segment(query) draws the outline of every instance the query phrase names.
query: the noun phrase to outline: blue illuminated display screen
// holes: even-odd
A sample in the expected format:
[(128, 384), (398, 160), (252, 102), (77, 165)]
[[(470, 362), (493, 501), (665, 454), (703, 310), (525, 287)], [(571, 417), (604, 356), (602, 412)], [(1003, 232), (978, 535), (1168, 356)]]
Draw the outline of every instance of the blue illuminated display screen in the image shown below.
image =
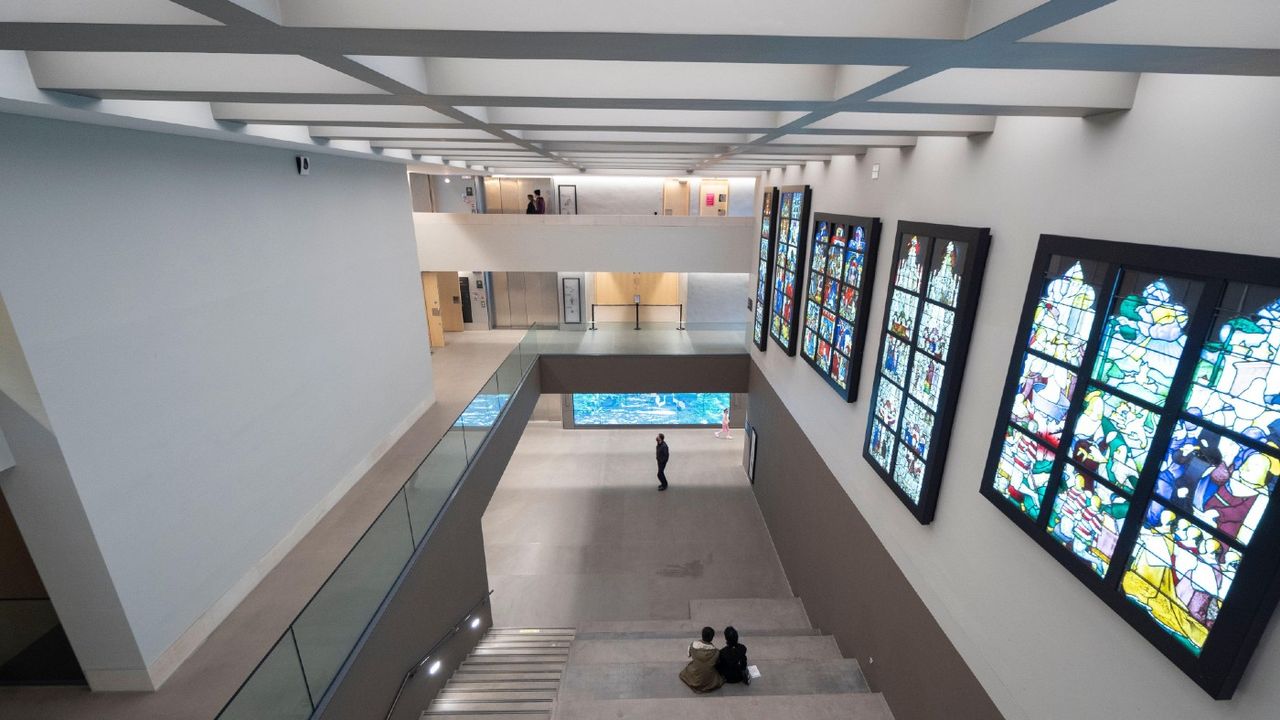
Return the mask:
[(634, 393), (630, 394), (573, 394), (574, 423), (581, 426), (672, 425), (692, 425), (715, 426), (720, 424), (723, 409), (730, 406), (730, 393)]
[(509, 394), (483, 394), (475, 397), (455, 423), (455, 427), (491, 427), (509, 398)]

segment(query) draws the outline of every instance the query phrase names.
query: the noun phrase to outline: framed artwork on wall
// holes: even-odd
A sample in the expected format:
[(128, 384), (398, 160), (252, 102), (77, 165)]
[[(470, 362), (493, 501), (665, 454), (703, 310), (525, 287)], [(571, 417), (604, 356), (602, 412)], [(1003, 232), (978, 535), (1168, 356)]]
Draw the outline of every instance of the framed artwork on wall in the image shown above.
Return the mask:
[(755, 477), (755, 471), (757, 455), (757, 433), (755, 427), (748, 424), (746, 427), (748, 446), (748, 456), (747, 473), (750, 483), (754, 485)]
[(563, 214), (574, 215), (578, 214), (578, 207), (577, 190), (576, 185), (558, 185), (557, 190), (559, 202), (559, 214)]
[(803, 323), (801, 333), (801, 356), (849, 403), (856, 399), (867, 323), (867, 315), (881, 228), (879, 219), (814, 213), (808, 277), (805, 287)]
[(778, 204), (779, 191), (777, 187), (764, 188), (762, 207), (758, 254), (757, 283), (753, 314), (753, 343), (761, 352), (767, 349), (767, 328), (770, 292), (772, 288), (773, 267), (772, 260), (777, 228), (774, 215)]
[(1215, 699), (1230, 698), (1280, 597), (1280, 518), (1269, 502), (1280, 476), (1280, 259), (1045, 235), (1040, 238), (980, 492)]
[(566, 324), (582, 324), (581, 293), (581, 278), (575, 277), (562, 278), (562, 303), (564, 316), (562, 321)]
[(895, 241), (893, 271), (890, 281), (863, 454), (865, 459), (923, 525), (933, 519), (941, 479), (990, 242), (989, 229), (899, 221)]
[(772, 298), (770, 312), (769, 335), (788, 356), (796, 355), (800, 308), (799, 290), (804, 273), (808, 226), (812, 193), (809, 185), (780, 187), (776, 239), (773, 259)]

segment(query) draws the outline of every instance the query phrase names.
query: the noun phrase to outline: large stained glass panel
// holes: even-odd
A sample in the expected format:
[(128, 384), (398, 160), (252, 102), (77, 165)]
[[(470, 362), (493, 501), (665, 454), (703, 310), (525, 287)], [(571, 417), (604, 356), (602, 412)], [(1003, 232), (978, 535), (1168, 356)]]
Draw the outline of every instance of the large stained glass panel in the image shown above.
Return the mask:
[(776, 188), (765, 188), (762, 204), (757, 271), (757, 284), (753, 308), (753, 342), (761, 351), (767, 347), (766, 341), (767, 327), (770, 305), (770, 291), (772, 284), (773, 253), (777, 228), (774, 222), (774, 212), (778, 199), (778, 192)]
[(872, 416), (863, 455), (922, 523), (932, 518), (958, 390), (989, 241), (987, 230), (902, 222), (895, 240), (893, 280), (885, 310)]
[(861, 364), (863, 337), (866, 328), (865, 307), (868, 301), (880, 226), (878, 219), (815, 213), (806, 307), (806, 326), (816, 330), (813, 338), (806, 334), (801, 346), (802, 356), (845, 401), (853, 401), (857, 392), (857, 374)]
[(1199, 655), (1218, 617), (1241, 563), (1242, 554), (1224, 544), (1210, 533), (1157, 503), (1152, 503), (1123, 577), (1122, 588), (1126, 596), (1190, 651)]
[[(816, 289), (811, 283), (804, 299), (797, 294), (805, 266), (810, 195), (809, 186), (783, 187), (780, 192), (781, 219), (779, 223), (773, 271), (773, 296), (769, 325), (769, 334), (788, 355), (796, 354), (800, 307), (804, 303), (814, 301)], [(824, 294), (821, 300), (825, 301), (825, 288), (820, 288)]]
[[(1271, 502), (1280, 477), (1280, 258), (1245, 257), (1159, 245), (1143, 246), (1044, 235), (1038, 251), (981, 489), (986, 497), (1216, 699), (1229, 699), (1278, 600), (1272, 588), (1280, 586), (1280, 523)], [(910, 424), (916, 372), (914, 356), (900, 426)], [(917, 337), (926, 334), (923, 318), (916, 327)]]

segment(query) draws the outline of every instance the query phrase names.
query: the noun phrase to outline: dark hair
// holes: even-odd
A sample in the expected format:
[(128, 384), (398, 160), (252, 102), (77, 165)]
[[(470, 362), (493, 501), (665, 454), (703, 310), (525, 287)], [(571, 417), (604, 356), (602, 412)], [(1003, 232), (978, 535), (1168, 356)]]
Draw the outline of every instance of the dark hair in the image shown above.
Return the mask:
[(535, 189), (534, 192), (535, 195), (539, 195), (540, 197), (540, 189)]
[(665, 440), (665, 436), (663, 433), (659, 433), (657, 437), (658, 437), (659, 440)]
[(708, 626), (703, 628), (701, 632), (702, 642), (710, 643), (714, 639), (715, 635), (715, 630), (711, 627)]
[(725, 628), (723, 633), (725, 640), (727, 646), (734, 646), (738, 644), (739, 636), (737, 631), (732, 625)]

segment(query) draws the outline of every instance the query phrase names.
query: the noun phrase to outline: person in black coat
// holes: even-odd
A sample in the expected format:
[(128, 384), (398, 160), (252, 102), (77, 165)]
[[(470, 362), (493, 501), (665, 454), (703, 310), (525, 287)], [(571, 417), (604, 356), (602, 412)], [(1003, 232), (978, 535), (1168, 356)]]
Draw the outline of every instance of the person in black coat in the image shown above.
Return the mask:
[(725, 628), (724, 633), (725, 646), (720, 650), (716, 663), (716, 670), (724, 679), (725, 683), (736, 683), (740, 682), (749, 685), (750, 679), (748, 670), (747, 647), (739, 642), (738, 633), (734, 627), (730, 626)]
[(537, 214), (536, 205), (534, 195), (528, 193), (527, 197), (528, 199), (528, 203), (526, 207), (526, 214)]
[(657, 476), (660, 484), (658, 490), (662, 491), (666, 490), (668, 486), (668, 482), (665, 473), (665, 468), (669, 459), (669, 450), (668, 446), (665, 442), (665, 436), (661, 433), (656, 436), (656, 458), (658, 469)]

